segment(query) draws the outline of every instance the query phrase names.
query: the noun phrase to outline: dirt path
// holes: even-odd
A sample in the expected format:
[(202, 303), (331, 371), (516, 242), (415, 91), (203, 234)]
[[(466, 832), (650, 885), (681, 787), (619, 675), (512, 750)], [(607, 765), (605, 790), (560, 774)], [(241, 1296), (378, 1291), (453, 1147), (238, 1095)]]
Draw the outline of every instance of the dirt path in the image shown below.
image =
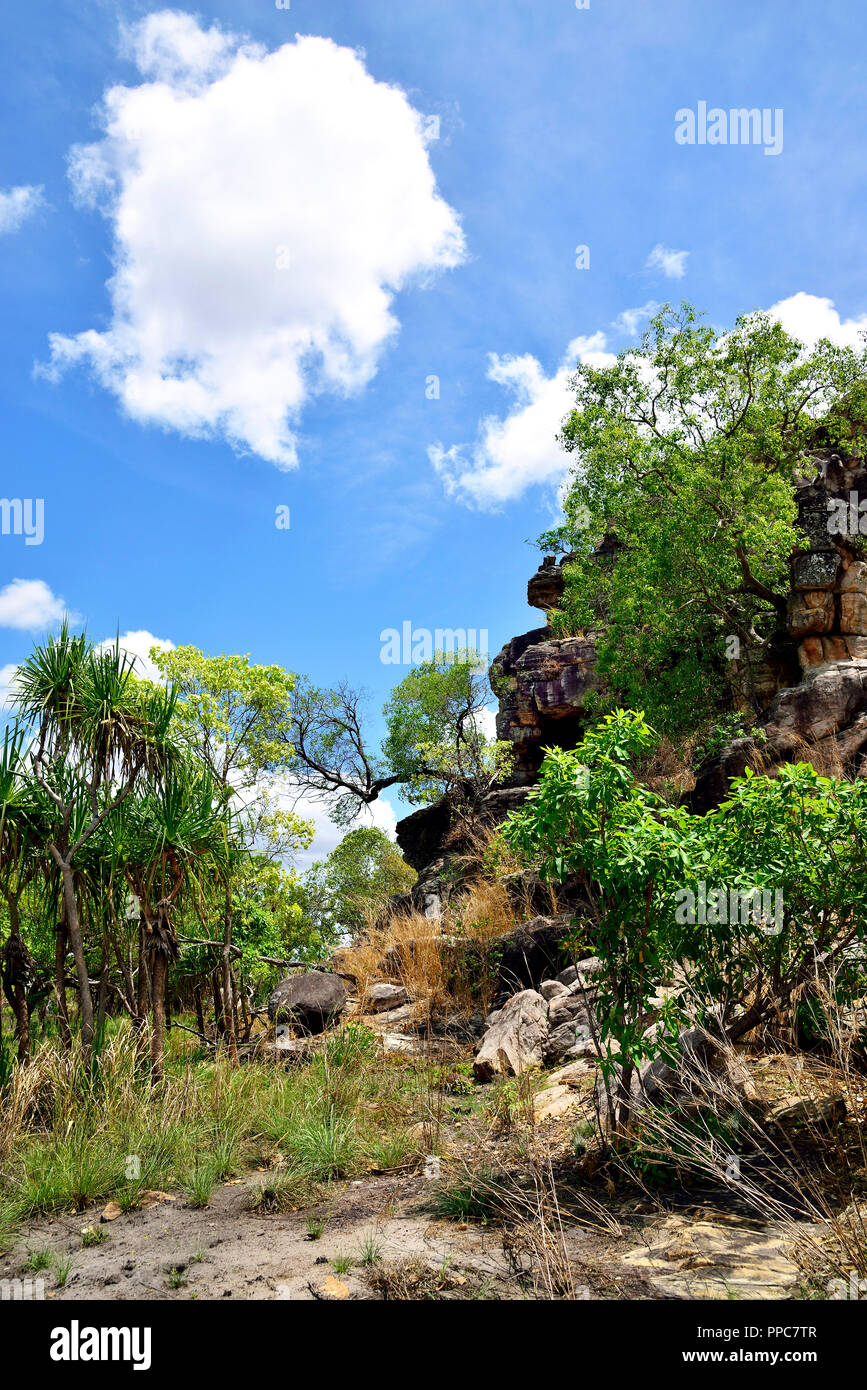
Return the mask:
[[(493, 1229), (432, 1220), (426, 1207), (430, 1186), (416, 1176), (403, 1179), (374, 1177), (336, 1186), (328, 1207), (314, 1209), (327, 1223), (319, 1240), (308, 1237), (307, 1212), (263, 1216), (244, 1209), (249, 1179), (216, 1188), (207, 1210), (190, 1208), (182, 1194), (100, 1225), (100, 1209), (41, 1221), (23, 1229), (15, 1246), (0, 1262), (0, 1277), (7, 1279), (23, 1277), (30, 1252), (46, 1249), (72, 1258), (66, 1285), (57, 1288), (51, 1270), (44, 1273), (47, 1295), (58, 1300), (191, 1299), (313, 1299), (321, 1297), (375, 1297), (362, 1266), (338, 1274), (329, 1262), (337, 1256), (359, 1257), (366, 1241), (376, 1242), (382, 1266), (413, 1259), (435, 1272), (446, 1267), (456, 1296), (510, 1298), (525, 1296), (506, 1259), (499, 1234)], [(103, 1243), (83, 1248), (81, 1231), (92, 1224), (107, 1232)]]

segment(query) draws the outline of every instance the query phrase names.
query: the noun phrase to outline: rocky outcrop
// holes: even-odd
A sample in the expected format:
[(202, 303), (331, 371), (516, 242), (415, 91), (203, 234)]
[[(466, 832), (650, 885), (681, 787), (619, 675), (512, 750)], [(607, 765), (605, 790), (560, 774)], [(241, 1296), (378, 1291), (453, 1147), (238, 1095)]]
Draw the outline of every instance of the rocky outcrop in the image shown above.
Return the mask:
[(867, 777), (867, 473), (857, 460), (844, 464), (836, 454), (822, 460), (819, 474), (798, 486), (798, 521), (808, 543), (793, 555), (787, 613), (788, 636), (798, 664), (800, 680), (774, 692), (751, 737), (734, 740), (699, 769), (689, 806), (700, 814), (715, 806), (725, 797), (731, 777), (742, 776), (747, 766), (762, 771), (791, 760), (808, 760), (823, 774)]
[[(687, 1113), (716, 1108), (720, 1103), (730, 1104), (734, 1098), (753, 1096), (755, 1089), (747, 1069), (730, 1046), (713, 1038), (704, 1030), (693, 1027), (682, 1031), (678, 1038), (676, 1056), (670, 1060), (657, 1056), (630, 1072), (629, 1097), (632, 1114), (645, 1108), (674, 1106)], [(625, 1100), (625, 1080), (622, 1067), (617, 1063), (609, 1077), (600, 1075), (597, 1081), (597, 1107), (602, 1127), (607, 1130), (612, 1123), (611, 1104), (622, 1105)]]
[(550, 555), (545, 557), (538, 571), (533, 575), (528, 583), (527, 599), (529, 605), (547, 612), (558, 605), (565, 591), (565, 581), (563, 573), (562, 563), (558, 564), (556, 556)]
[(483, 1040), (474, 1063), (474, 1072), (478, 1080), (489, 1080), (494, 1076), (519, 1075), (530, 1067), (557, 1066), (583, 1058), (596, 1056), (595, 1027), (591, 1012), (596, 990), (592, 978), (598, 962), (592, 958), (568, 968), (555, 978), (543, 981), (538, 990), (526, 989), (514, 994), (485, 1020)]
[[(416, 910), (431, 918), (441, 916), (446, 879), (453, 878), (458, 883), (461, 875), (450, 875), (450, 867), (473, 847), (470, 840), (467, 822), (455, 813), (446, 797), (430, 806), (425, 807), (400, 821), (396, 829), (397, 843), (407, 861), (417, 872), (419, 877), (411, 892), (392, 901), (395, 910)], [(477, 827), (493, 828), (524, 803), (528, 789), (520, 787), (503, 787), (490, 792), (478, 805), (475, 823)]]
[[(600, 687), (596, 666), (597, 653), (595, 633), (566, 638), (555, 638), (550, 629), (544, 626), (509, 640), (491, 665), (490, 683), (499, 703), (496, 737), (513, 745), (514, 761), (510, 781), (515, 785), (535, 784), (547, 744), (573, 748), (582, 737), (584, 703), (588, 694)], [(528, 604), (547, 613), (558, 604), (565, 590), (563, 567), (569, 556), (558, 564), (555, 556), (547, 556), (528, 584)]]
[(309, 1033), (319, 1033), (340, 1014), (346, 1004), (346, 989), (339, 976), (320, 971), (312, 971), (289, 977), (280, 982), (271, 995), (268, 1004), (268, 1013), (272, 1021), (279, 1024), (294, 1024)]
[(495, 998), (498, 1003), (521, 989), (538, 989), (543, 981), (563, 970), (570, 958), (568, 942), (574, 924), (571, 914), (562, 914), (555, 917), (541, 916), (521, 925), (499, 940), (500, 958)]
[(529, 1068), (542, 1066), (548, 1034), (548, 1007), (543, 997), (535, 991), (527, 990), (514, 995), (505, 1006), (488, 1020), (489, 1026), (473, 1065), (474, 1073), (478, 1081), (488, 1081), (498, 1076), (520, 1075)]

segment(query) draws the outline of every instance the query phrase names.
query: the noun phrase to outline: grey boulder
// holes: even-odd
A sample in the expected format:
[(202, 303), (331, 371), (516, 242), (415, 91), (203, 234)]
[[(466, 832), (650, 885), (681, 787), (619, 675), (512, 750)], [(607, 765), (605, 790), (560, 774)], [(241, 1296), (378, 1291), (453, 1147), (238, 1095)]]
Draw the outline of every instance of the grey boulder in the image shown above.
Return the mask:
[(346, 1000), (346, 990), (339, 976), (318, 971), (309, 971), (304, 974), (288, 977), (279, 983), (269, 998), (268, 1009), (269, 1017), (276, 1023), (290, 1023), (299, 1026), (309, 1033), (320, 1033), (344, 1008)]

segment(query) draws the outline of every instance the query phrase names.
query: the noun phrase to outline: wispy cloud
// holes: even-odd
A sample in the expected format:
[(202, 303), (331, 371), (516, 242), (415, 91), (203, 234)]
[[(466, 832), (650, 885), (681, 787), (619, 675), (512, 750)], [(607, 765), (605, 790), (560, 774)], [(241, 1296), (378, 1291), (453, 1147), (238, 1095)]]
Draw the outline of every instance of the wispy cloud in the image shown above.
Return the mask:
[(669, 248), (660, 243), (656, 245), (650, 253), (645, 264), (645, 269), (660, 270), (667, 278), (679, 280), (683, 278), (686, 272), (686, 262), (690, 254), (690, 251)]
[(25, 185), (14, 187), (8, 190), (0, 190), (0, 235), (18, 231), (27, 219), (45, 203), (42, 186)]

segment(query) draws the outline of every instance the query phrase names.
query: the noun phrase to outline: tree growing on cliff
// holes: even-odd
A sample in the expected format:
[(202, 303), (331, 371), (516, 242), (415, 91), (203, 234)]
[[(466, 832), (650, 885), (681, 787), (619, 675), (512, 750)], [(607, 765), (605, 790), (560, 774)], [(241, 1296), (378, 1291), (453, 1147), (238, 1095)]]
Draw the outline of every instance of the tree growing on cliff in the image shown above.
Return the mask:
[[(599, 669), (619, 701), (644, 707), (660, 732), (677, 733), (693, 727), (724, 700), (726, 658), (754, 659), (785, 629), (788, 559), (799, 540), (793, 481), (820, 447), (859, 453), (867, 436), (867, 347), (857, 351), (822, 340), (809, 350), (766, 314), (743, 315), (729, 333), (716, 333), (686, 304), (678, 312), (666, 305), (653, 320), (643, 340), (605, 368), (580, 365), (573, 380), (575, 407), (563, 425), (561, 443), (574, 459), (564, 505), (565, 523), (539, 538), (543, 549), (572, 549), (564, 597), (551, 622), (561, 636), (594, 627), (599, 633)], [(601, 563), (593, 555), (593, 540), (614, 532), (617, 559)]]
[(285, 736), (295, 755), (294, 774), (303, 787), (331, 802), (333, 820), (350, 826), (361, 812), (391, 786), (402, 786), (409, 801), (423, 804), (459, 787), (482, 795), (504, 772), (508, 748), (484, 734), (484, 713), (491, 696), (476, 653), (468, 651), (451, 654), (437, 653), (432, 660), (412, 668), (392, 693), (383, 710), (387, 733), (378, 748), (364, 728), (364, 696), (344, 682), (335, 689), (322, 689), (300, 680), (293, 694), (291, 726)]

